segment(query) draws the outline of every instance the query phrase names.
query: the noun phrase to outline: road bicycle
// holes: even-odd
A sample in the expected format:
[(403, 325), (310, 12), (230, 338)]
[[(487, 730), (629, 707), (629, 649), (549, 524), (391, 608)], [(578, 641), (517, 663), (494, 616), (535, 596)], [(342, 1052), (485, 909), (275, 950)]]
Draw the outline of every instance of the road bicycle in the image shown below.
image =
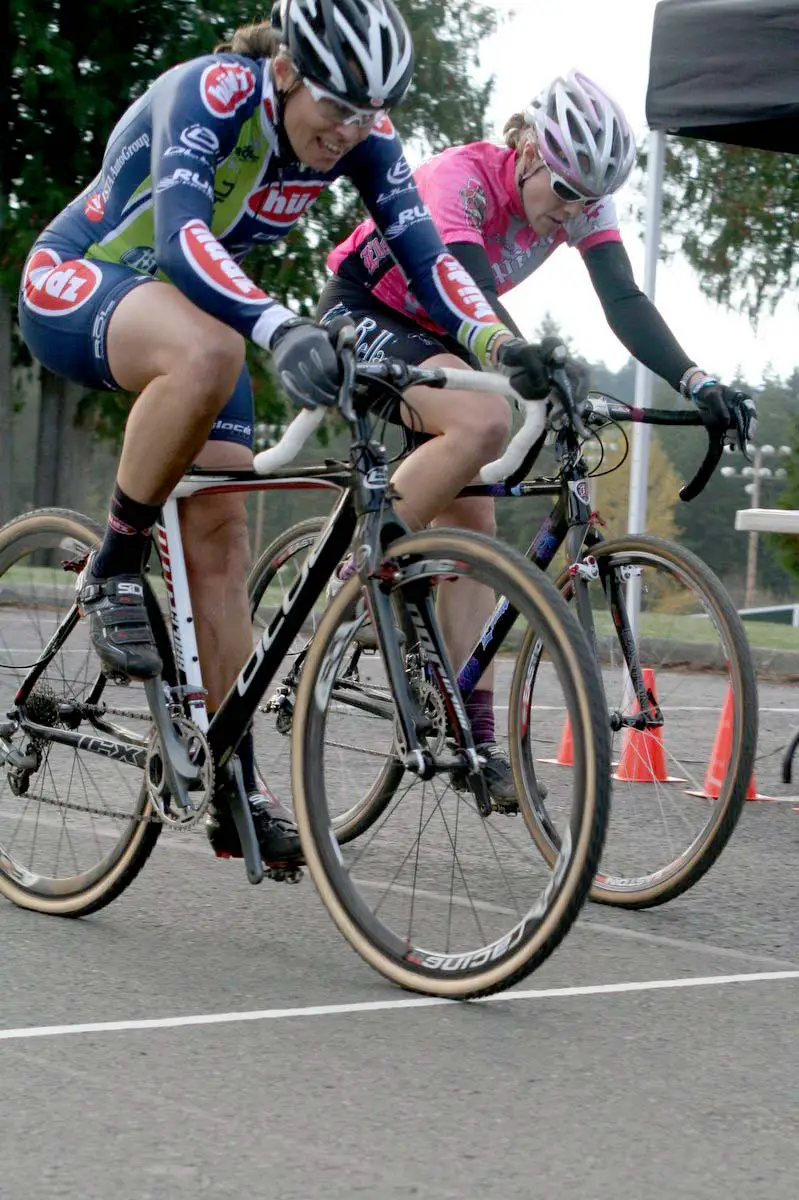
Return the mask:
[[(685, 427), (702, 425), (696, 410), (639, 409), (593, 394), (578, 413), (556, 394), (544, 433), (536, 422), (534, 404), (525, 405), (525, 423), (502, 459), (481, 471), (482, 482), (460, 493), (520, 499), (536, 496), (555, 496), (553, 508), (531, 539), (526, 556), (544, 571), (564, 549), (565, 562), (554, 583), (574, 609), (602, 668), (608, 725), (613, 739), (613, 810), (601, 867), (590, 892), (593, 900), (634, 909), (668, 902), (695, 884), (711, 867), (734, 832), (751, 782), (757, 741), (757, 680), (744, 627), (722, 583), (698, 557), (672, 541), (639, 534), (605, 539), (600, 518), (590, 504), (591, 475), (584, 448), (605, 430), (632, 422)], [(574, 730), (548, 692), (547, 656), (533, 629), (521, 645), (508, 702), (509, 753), (530, 801), (522, 813), (546, 860), (554, 864), (567, 812), (561, 812), (559, 778), (574, 753)], [(370, 651), (364, 645), (354, 657), (348, 687), (371, 706), (372, 724), (357, 738), (339, 739), (342, 781), (334, 822), (340, 841), (362, 836), (399, 787), (403, 766), (374, 731), (381, 718), (380, 697), (359, 678)], [(322, 525), (315, 517), (284, 532), (264, 551), (250, 575), (250, 597), (256, 625), (289, 588)], [(286, 769), (279, 735), (290, 732), (297, 680), (314, 630), (311, 623), (297, 639), (278, 686), (264, 709), (274, 725), (261, 724), (258, 753), (270, 755), (268, 772), (277, 785)], [(511, 618), (501, 599), (458, 678), (462, 690), (483, 673), (496, 639), (505, 639)], [(724, 434), (709, 435), (706, 454), (694, 478), (679, 493), (686, 501), (698, 496), (711, 477), (724, 449)], [(343, 488), (347, 473), (339, 462), (304, 467), (304, 483)], [(553, 446), (557, 469), (550, 477), (526, 480), (547, 438)], [(380, 764), (368, 786), (354, 797), (350, 781), (362, 777), (366, 758)], [(604, 472), (601, 457), (592, 474)]]
[[(325, 906), (350, 944), (376, 969), (404, 988), (463, 999), (508, 987), (543, 962), (563, 939), (579, 911), (599, 863), (608, 812), (609, 742), (600, 675), (584, 635), (558, 590), (522, 557), (485, 537), (446, 530), (408, 534), (392, 510), (386, 450), (373, 436), (375, 405), (417, 383), (511, 393), (506, 379), (460, 371), (425, 371), (390, 362), (360, 366), (342, 334), (339, 409), (352, 433), (351, 461), (341, 477), (340, 496), (292, 588), (257, 634), (252, 654), (210, 722), (205, 704), (179, 520), (179, 500), (221, 490), (303, 486), (304, 476), (286, 466), (323, 413), (303, 410), (278, 447), (257, 456), (252, 472), (190, 472), (165, 504), (153, 537), (154, 562), (144, 593), (164, 673), (143, 685), (101, 670), (75, 603), (75, 579), (101, 535), (99, 526), (79, 514), (53, 509), (24, 514), (0, 530), (0, 892), (16, 904), (54, 915), (77, 916), (95, 912), (121, 894), (143, 867), (163, 830), (199, 833), (208, 804), (231, 806), (249, 879), (296, 880), (298, 870), (264, 870), (258, 850), (236, 750), (341, 558), (354, 544), (359, 571), (329, 604), (308, 648), (292, 708), (291, 785), (304, 859)], [(507, 633), (494, 637), (484, 665), (496, 660), (510, 689), (515, 650), (529, 635), (546, 655), (547, 688), (575, 731), (575, 761), (558, 782), (562, 837), (550, 863), (542, 858), (529, 834), (533, 816), (510, 825), (494, 812), (464, 707), (468, 689), (459, 685), (436, 621), (435, 596), (465, 579), (481, 582), (505, 598)], [(334, 830), (339, 783), (337, 749), (328, 755), (328, 743), (361, 734), (361, 718), (378, 707), (397, 786), (362, 838), (341, 847)], [(378, 648), (360, 674), (353, 666), (367, 624)], [(531, 808), (520, 781), (519, 808)], [(565, 378), (562, 365), (552, 364), (552, 379)]]

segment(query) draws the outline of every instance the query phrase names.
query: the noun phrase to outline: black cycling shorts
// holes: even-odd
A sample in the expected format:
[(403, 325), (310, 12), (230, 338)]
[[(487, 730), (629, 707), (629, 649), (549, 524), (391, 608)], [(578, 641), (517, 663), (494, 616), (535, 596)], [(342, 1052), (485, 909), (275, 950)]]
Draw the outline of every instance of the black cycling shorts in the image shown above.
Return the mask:
[(453, 354), (471, 365), (475, 362), (463, 347), (444, 333), (436, 334), (425, 330), (395, 310), (385, 305), (371, 293), (353, 283), (335, 276), (328, 281), (317, 305), (316, 320), (324, 324), (338, 316), (349, 316), (356, 326), (358, 333), (356, 356), (362, 362), (374, 362), (395, 356), (410, 365), (419, 365), (435, 355), (446, 353)]

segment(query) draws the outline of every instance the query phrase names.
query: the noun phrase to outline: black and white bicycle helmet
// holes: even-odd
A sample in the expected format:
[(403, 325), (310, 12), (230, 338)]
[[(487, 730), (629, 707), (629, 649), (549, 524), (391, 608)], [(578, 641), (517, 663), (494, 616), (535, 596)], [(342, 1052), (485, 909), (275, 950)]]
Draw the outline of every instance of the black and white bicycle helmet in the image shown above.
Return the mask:
[(626, 181), (634, 163), (636, 148), (635, 139), (623, 111), (611, 97), (582, 73), (571, 71), (566, 78), (557, 78), (534, 100), (525, 112), (525, 121), (536, 129), (539, 152), (548, 166), (556, 175), (586, 198), (599, 198), (617, 191)]
[(407, 92), (412, 78), (414, 58), (411, 36), (406, 24), (392, 0), (281, 0), (278, 13), (273, 12), (272, 23), (279, 28), (285, 44), (299, 72), (338, 98), (357, 106), (379, 108), (396, 104)]

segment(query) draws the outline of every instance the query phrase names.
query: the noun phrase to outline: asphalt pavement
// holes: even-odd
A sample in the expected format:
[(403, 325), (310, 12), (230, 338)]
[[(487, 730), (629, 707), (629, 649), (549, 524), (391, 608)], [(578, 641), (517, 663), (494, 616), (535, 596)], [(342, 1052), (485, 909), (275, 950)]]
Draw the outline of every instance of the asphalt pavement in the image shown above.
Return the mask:
[[(541, 969), (506, 996), (467, 1006), (420, 1002), (377, 977), (342, 941), (307, 878), (298, 886), (248, 886), (240, 863), (215, 861), (201, 835), (164, 835), (137, 881), (109, 908), (80, 922), (43, 917), (0, 902), (0, 1198), (136, 1200), (240, 1196), (287, 1200), (423, 1197), (433, 1200), (552, 1196), (597, 1200), (610, 1194), (784, 1200), (795, 1197), (799, 1150), (799, 1051), (794, 1031), (799, 1007), (799, 786), (779, 782), (780, 752), (799, 723), (799, 696), (791, 686), (763, 683), (757, 786), (774, 801), (749, 803), (732, 841), (709, 875), (686, 895), (661, 908), (632, 913), (589, 905), (561, 947)], [(718, 715), (709, 711), (694, 717), (711, 741)]]

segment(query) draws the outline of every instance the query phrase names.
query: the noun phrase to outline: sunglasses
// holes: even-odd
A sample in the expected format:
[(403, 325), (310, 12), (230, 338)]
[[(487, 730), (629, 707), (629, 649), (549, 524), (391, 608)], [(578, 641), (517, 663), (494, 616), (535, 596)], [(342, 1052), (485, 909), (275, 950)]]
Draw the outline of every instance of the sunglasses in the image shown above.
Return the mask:
[(303, 83), (318, 106), (322, 114), (331, 124), (348, 126), (356, 125), (360, 128), (369, 128), (384, 114), (385, 109), (381, 108), (369, 109), (360, 108), (338, 98), (303, 76)]
[(541, 158), (542, 164), (548, 173), (551, 190), (557, 198), (566, 203), (572, 203), (579, 202), (583, 207), (597, 202), (595, 197), (587, 197), (577, 191), (554, 172), (546, 162)]

